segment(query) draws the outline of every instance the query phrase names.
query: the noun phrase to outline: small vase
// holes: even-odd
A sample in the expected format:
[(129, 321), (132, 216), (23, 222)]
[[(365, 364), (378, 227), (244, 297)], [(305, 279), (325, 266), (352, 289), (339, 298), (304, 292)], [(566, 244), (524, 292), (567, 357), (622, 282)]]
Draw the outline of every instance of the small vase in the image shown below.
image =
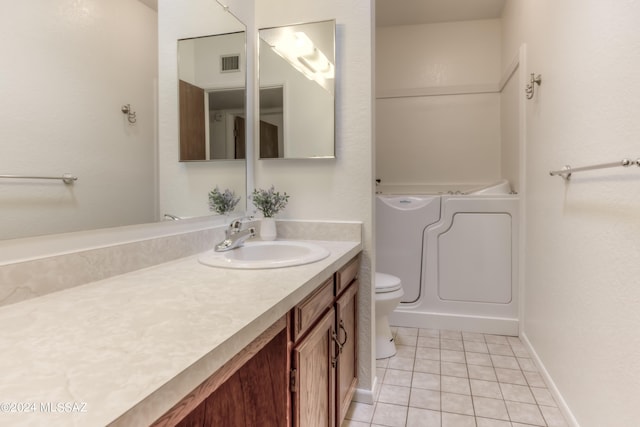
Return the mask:
[(274, 218), (263, 218), (260, 223), (260, 236), (262, 240), (268, 241), (275, 240), (277, 235), (276, 227), (276, 223)]

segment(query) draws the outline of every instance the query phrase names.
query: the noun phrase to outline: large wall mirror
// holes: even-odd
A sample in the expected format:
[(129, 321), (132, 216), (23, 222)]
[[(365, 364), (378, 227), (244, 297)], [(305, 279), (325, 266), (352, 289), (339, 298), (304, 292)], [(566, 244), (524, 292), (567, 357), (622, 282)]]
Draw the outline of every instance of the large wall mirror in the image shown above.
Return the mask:
[[(185, 170), (162, 165), (164, 179), (173, 185), (158, 187), (158, 160), (169, 163), (168, 156), (160, 155), (156, 136), (158, 101), (166, 97), (158, 91), (158, 14), (153, 1), (117, 0), (104, 2), (73, 2), (63, 0), (49, 0), (48, 7), (34, 8), (32, 2), (14, 2), (11, 8), (0, 15), (0, 26), (13, 36), (0, 39), (0, 46), (7, 57), (20, 59), (3, 63), (0, 85), (0, 139), (3, 143), (0, 158), (0, 175), (56, 177), (69, 173), (79, 178), (70, 185), (58, 180), (0, 178), (0, 240), (140, 224), (162, 220), (164, 213), (186, 216), (210, 214), (207, 208), (207, 193), (216, 181), (194, 191), (189, 185), (194, 184), (178, 174)], [(165, 2), (164, 12), (171, 20), (164, 19), (165, 28), (180, 34), (171, 40), (194, 36), (189, 32), (196, 27), (199, 34), (225, 33), (242, 40), (239, 49), (231, 49), (232, 54), (240, 53), (241, 72), (219, 73), (225, 84), (209, 86), (244, 91), (244, 70), (245, 58), (244, 25), (223, 7), (213, 1), (191, 5)], [(194, 165), (189, 171), (201, 174), (208, 168), (230, 175), (221, 188), (230, 187), (240, 196), (244, 194), (246, 170), (244, 161), (230, 161), (225, 165)], [(184, 194), (193, 200), (176, 203), (180, 207), (158, 212), (159, 196), (170, 192)], [(237, 100), (237, 93), (228, 93), (234, 106), (222, 110), (243, 111)], [(199, 208), (193, 212), (180, 209), (190, 202)], [(134, 116), (123, 114), (121, 108), (128, 103)], [(244, 197), (235, 211), (245, 210)], [(171, 164), (181, 166), (173, 154)]]
[(245, 53), (246, 40), (245, 31), (179, 40), (178, 45), (180, 155), (180, 161), (199, 161), (245, 159), (245, 134), (246, 112), (245, 104), (246, 80)]
[(335, 20), (282, 27), (259, 29), (259, 100), (260, 110), (259, 159), (282, 158), (288, 159), (319, 158), (335, 158)]
[[(72, 2), (61, 0), (49, 0), (45, 7), (36, 7), (33, 1), (15, 2), (0, 15), (0, 27), (12, 36), (0, 38), (0, 48), (6, 57), (16, 59), (3, 62), (0, 83), (0, 139), (3, 143), (0, 158), (0, 174), (43, 177), (58, 177), (68, 172), (79, 179), (68, 184), (60, 180), (17, 178), (0, 178), (0, 240), (152, 222), (156, 220), (157, 198), (155, 185), (155, 111), (158, 47), (157, 12), (141, 2), (132, 0), (117, 0), (105, 2)], [(131, 116), (120, 110), (128, 104)]]

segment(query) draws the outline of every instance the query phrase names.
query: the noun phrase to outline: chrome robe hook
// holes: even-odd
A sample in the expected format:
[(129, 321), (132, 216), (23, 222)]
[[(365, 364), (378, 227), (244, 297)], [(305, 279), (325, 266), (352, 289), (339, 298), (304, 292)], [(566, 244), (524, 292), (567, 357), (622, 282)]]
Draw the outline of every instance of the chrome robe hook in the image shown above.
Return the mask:
[(132, 109), (130, 105), (131, 104), (126, 104), (121, 107), (121, 109), (122, 113), (127, 115), (128, 122), (132, 124), (136, 123), (137, 119), (136, 118), (136, 114)]
[(535, 85), (536, 83), (539, 87), (541, 84), (541, 76), (539, 73), (536, 77), (534, 73), (531, 73), (531, 78), (530, 83), (526, 86), (525, 90), (527, 99), (532, 99), (535, 93)]

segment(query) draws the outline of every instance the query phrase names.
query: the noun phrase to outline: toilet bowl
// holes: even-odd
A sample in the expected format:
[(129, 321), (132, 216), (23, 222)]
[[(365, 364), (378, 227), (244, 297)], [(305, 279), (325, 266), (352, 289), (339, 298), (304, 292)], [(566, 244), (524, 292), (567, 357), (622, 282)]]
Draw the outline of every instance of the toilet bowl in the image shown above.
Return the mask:
[(375, 286), (376, 292), (375, 296), (376, 322), (376, 359), (383, 359), (395, 355), (396, 349), (392, 333), (390, 329), (388, 317), (399, 304), (404, 293), (400, 280), (398, 277), (383, 273), (375, 272)]

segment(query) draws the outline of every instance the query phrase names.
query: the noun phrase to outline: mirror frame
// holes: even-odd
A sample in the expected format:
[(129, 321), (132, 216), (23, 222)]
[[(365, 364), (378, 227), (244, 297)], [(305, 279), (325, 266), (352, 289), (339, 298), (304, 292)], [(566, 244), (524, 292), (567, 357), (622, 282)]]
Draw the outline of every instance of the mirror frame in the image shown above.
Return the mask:
[[(258, 160), (295, 160), (318, 159), (336, 159), (336, 138), (337, 134), (336, 125), (336, 72), (337, 68), (336, 63), (337, 54), (336, 49), (336, 19), (327, 20), (299, 23), (282, 26), (266, 27), (258, 29), (257, 45), (258, 68), (259, 70), (257, 79), (258, 93), (258, 97), (256, 101), (258, 113), (258, 117), (254, 120), (257, 131), (257, 138), (255, 150), (257, 150)], [(332, 24), (332, 39), (331, 43), (332, 53), (329, 58), (325, 58), (331, 63), (333, 74), (330, 93), (332, 98), (331, 103), (332, 108), (331, 117), (332, 125), (331, 142), (325, 141), (326, 145), (331, 147), (331, 155), (323, 155), (295, 156), (287, 157), (283, 156), (275, 157), (263, 157), (261, 154), (262, 150), (262, 109), (260, 105), (262, 102), (262, 89), (269, 90), (278, 87), (282, 87), (283, 97), (282, 107), (283, 109), (282, 126), (285, 127), (288, 121), (288, 117), (287, 111), (297, 107), (290, 102), (291, 90), (283, 80), (264, 82), (261, 61), (262, 42), (268, 43), (260, 36), (264, 31), (284, 29), (313, 25), (315, 24)], [(280, 145), (285, 146), (287, 143), (288, 132), (284, 131), (283, 140)], [(298, 59), (301, 68), (304, 68), (303, 62)], [(289, 62), (283, 55), (276, 53), (280, 57)], [(311, 83), (314, 81), (305, 75)], [(297, 69), (292, 64), (292, 69)], [(271, 46), (272, 50), (276, 50)]]

